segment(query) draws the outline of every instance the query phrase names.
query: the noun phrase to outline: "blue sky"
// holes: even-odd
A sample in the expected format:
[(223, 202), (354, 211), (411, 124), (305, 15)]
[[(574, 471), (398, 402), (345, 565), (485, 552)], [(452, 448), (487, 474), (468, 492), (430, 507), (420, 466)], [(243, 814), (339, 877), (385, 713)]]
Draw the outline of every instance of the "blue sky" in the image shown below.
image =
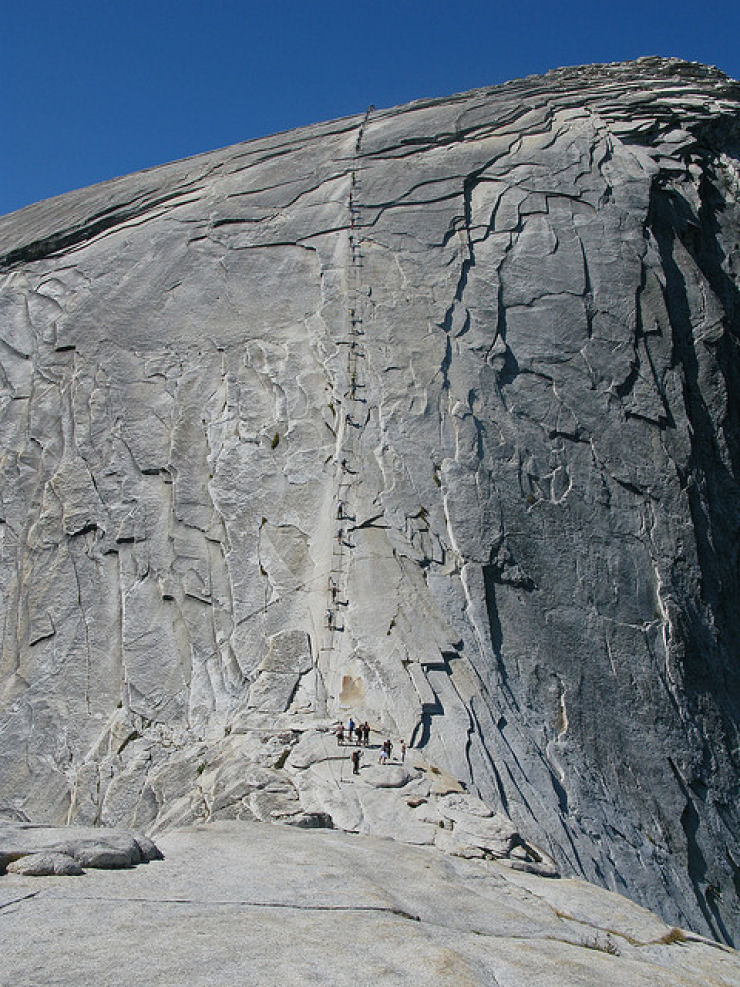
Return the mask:
[(385, 107), (423, 96), (447, 95), (564, 65), (628, 59), (647, 54), (665, 54), (716, 64), (733, 77), (740, 77), (740, 2), (668, 0), (611, 3), (475, 0), (264, 0), (178, 0), (37, 0), (32, 4), (0, 0), (0, 72), (4, 83), (0, 107), (0, 215), (43, 198), (122, 174), (269, 133), (364, 110), (370, 102)]

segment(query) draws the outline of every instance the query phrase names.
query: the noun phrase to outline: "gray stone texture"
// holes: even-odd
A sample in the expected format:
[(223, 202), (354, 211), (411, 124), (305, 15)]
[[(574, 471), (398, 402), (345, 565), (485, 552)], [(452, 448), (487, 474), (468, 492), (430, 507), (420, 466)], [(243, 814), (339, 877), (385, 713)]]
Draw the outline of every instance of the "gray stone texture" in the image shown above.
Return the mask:
[(437, 984), (453, 987), (541, 987), (730, 987), (740, 982), (740, 960), (734, 950), (669, 926), (622, 896), (576, 880), (554, 881), (506, 869), (499, 862), (445, 857), (429, 849), (385, 840), (246, 823), (218, 823), (163, 835), (164, 863), (120, 872), (92, 871), (79, 880), (8, 875), (0, 886), (0, 920), (3, 932), (2, 982), (20, 985), (89, 985), (258, 984), (270, 987), (325, 983), (338, 987)]
[(104, 829), (87, 827), (59, 827), (39, 825), (14, 821), (0, 820), (0, 875), (4, 871), (37, 876), (49, 874), (81, 874), (83, 868), (118, 869), (162, 859), (162, 854), (154, 842), (146, 836), (109, 828)]
[[(739, 730), (740, 562), (739, 419), (740, 87), (715, 69), (671, 60), (645, 59), (632, 63), (563, 70), (445, 99), (424, 100), (238, 145), (42, 202), (0, 220), (0, 810), (39, 822), (133, 826), (153, 833), (201, 819), (294, 820), (494, 856), (587, 878), (655, 909), (668, 921), (731, 943), (740, 932)], [(374, 748), (356, 783), (329, 730), (351, 714), (414, 752), (408, 775), (379, 776)], [(443, 815), (439, 803), (462, 789), (482, 800), (490, 816)]]
[(54, 851), (34, 852), (15, 859), (8, 864), (6, 869), (7, 873), (19, 874), (26, 876), (78, 876), (84, 873), (80, 864), (70, 854)]

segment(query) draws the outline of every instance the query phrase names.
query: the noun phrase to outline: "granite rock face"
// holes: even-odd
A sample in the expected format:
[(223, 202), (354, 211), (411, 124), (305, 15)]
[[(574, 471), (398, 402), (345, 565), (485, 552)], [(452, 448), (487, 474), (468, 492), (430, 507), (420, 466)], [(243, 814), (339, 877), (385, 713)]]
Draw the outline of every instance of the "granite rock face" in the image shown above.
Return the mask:
[[(19, 819), (161, 829), (205, 818), (275, 819), (435, 843), (583, 876), (656, 909), (666, 920), (731, 943), (740, 931), (739, 731), (740, 561), (739, 421), (740, 87), (713, 68), (645, 58), (635, 63), (565, 70), (447, 99), (422, 101), (243, 144), (42, 202), (0, 220), (1, 509), (0, 808)], [(328, 731), (349, 714), (410, 749), (408, 765), (378, 766), (368, 755), (357, 779)], [(484, 807), (453, 818), (438, 804), (463, 789)]]
[(359, 984), (414, 985), (424, 982), (461, 987), (539, 985), (546, 987), (734, 987), (740, 979), (740, 958), (734, 950), (662, 923), (655, 915), (615, 894), (576, 880), (553, 881), (503, 868), (496, 862), (448, 858), (422, 847), (335, 832), (311, 833), (250, 823), (217, 823), (164, 833), (165, 860), (162, 864), (116, 872), (90, 871), (81, 879), (9, 875), (0, 882), (0, 921), (3, 932), (3, 972), (7, 983), (86, 985), (136, 983), (169, 987), (173, 984), (254, 983), (295, 987), (318, 982), (347, 987)]

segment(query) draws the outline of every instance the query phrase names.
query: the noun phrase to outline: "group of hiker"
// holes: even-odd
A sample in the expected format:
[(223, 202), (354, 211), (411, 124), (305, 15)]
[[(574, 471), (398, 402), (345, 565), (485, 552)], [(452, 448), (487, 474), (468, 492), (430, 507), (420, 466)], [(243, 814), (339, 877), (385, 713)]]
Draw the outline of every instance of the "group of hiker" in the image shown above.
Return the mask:
[[(349, 743), (358, 745), (352, 753), (351, 758), (353, 766), (353, 774), (359, 774), (362, 754), (358, 746), (368, 747), (369, 743), (370, 728), (368, 722), (360, 723), (355, 723), (354, 719), (350, 718), (347, 729), (341, 721), (336, 728), (337, 742), (339, 746), (344, 745), (345, 740)], [(390, 760), (394, 745), (388, 737), (383, 743), (379, 753), (379, 763), (386, 764)], [(403, 741), (400, 748), (400, 761), (404, 762), (407, 746)]]
[(346, 739), (349, 744), (355, 743), (367, 747), (369, 743), (370, 728), (368, 722), (360, 723), (356, 723), (351, 717), (346, 732), (342, 722), (339, 723), (336, 732), (337, 742), (339, 746), (343, 745)]

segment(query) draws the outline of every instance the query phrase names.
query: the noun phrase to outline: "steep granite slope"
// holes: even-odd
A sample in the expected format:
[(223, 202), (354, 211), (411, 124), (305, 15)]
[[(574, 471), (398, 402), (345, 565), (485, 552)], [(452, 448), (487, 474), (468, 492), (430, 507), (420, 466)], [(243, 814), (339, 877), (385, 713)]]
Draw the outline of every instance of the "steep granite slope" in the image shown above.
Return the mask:
[[(712, 68), (647, 58), (635, 63), (564, 70), (486, 90), (382, 110), (214, 152), (44, 202), (0, 220), (2, 409), (0, 800), (8, 813), (51, 822), (118, 823), (156, 829), (201, 818), (281, 818), (443, 845), (470, 815), (497, 821), (467, 841), (475, 852), (505, 856), (587, 877), (657, 909), (666, 919), (731, 942), (740, 930), (740, 829), (738, 824), (739, 442), (740, 86)], [(325, 732), (350, 714), (413, 749), (409, 767), (354, 784)], [(459, 781), (491, 808), (468, 798), (463, 822), (438, 809)]]

